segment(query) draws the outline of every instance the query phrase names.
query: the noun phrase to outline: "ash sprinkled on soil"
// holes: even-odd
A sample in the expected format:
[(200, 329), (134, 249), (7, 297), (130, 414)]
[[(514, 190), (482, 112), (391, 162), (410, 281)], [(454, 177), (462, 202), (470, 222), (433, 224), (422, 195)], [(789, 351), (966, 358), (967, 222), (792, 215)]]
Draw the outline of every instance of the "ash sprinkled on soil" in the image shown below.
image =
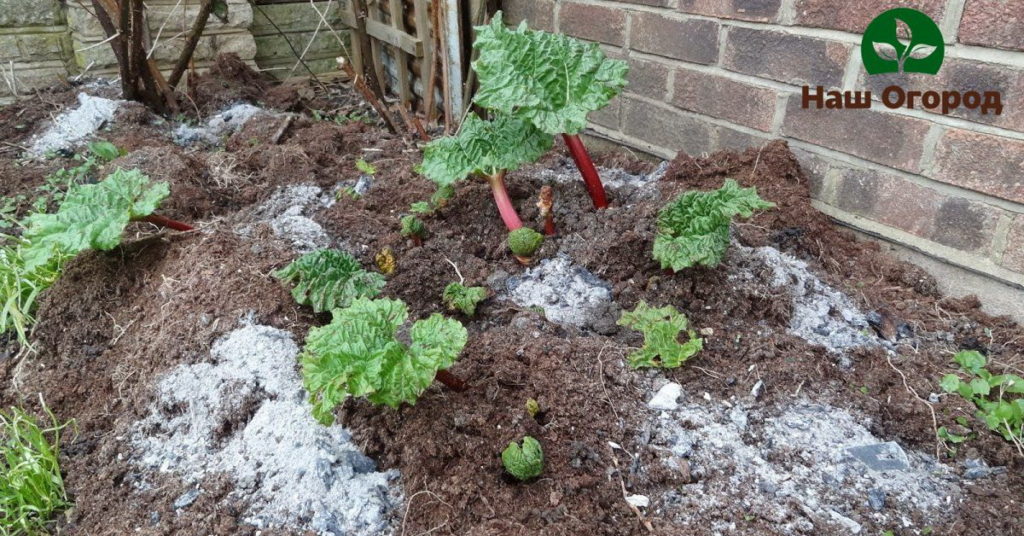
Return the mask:
[(342, 425), (323, 427), (314, 420), (295, 366), (298, 349), (289, 332), (248, 323), (226, 335), (212, 347), (210, 362), (179, 366), (158, 381), (158, 398), (149, 416), (136, 424), (132, 443), (141, 451), (136, 463), (151, 471), (170, 472), (197, 486), (210, 474), (225, 473), (236, 483), (235, 494), (249, 505), (243, 520), (258, 527), (311, 530), (321, 535), (377, 535), (389, 530), (390, 511), (400, 504), (400, 490), (391, 488), (398, 471), (377, 472), (374, 462), (362, 454)]
[(529, 269), (521, 275), (510, 277), (506, 283), (511, 301), (523, 307), (540, 307), (549, 321), (582, 328), (586, 327), (602, 333), (614, 332), (619, 309), (611, 300), (610, 285), (579, 265), (573, 264), (567, 255), (559, 255), (552, 259), (544, 259), (535, 267)]
[(67, 111), (57, 116), (52, 125), (34, 141), (29, 152), (35, 156), (40, 157), (54, 151), (71, 149), (90, 138), (100, 129), (112, 120), (122, 101), (113, 100), (94, 96), (81, 92), (78, 96), (78, 107)]

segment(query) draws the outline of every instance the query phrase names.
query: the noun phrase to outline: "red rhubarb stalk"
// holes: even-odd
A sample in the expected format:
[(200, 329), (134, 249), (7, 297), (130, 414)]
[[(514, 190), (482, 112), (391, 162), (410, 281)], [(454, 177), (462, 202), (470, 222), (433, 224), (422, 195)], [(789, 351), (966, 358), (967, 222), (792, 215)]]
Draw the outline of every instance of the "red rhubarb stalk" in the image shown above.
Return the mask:
[(502, 220), (506, 225), (509, 231), (513, 231), (522, 227), (523, 225), (512, 203), (504, 183), (505, 170), (492, 175), (488, 175), (487, 179), (491, 186), (495, 202)]
[(180, 231), (190, 231), (194, 230), (194, 227), (184, 223), (162, 216), (152, 214), (139, 220), (151, 223), (159, 226)]
[(604, 188), (601, 182), (597, 171), (587, 151), (578, 135), (563, 134), (563, 138), (575, 163), (580, 171), (590, 196), (596, 209), (602, 209), (608, 206)]
[(439, 370), (436, 374), (435, 379), (443, 384), (450, 389), (457, 392), (461, 392), (468, 389), (466, 382), (460, 378), (445, 370)]

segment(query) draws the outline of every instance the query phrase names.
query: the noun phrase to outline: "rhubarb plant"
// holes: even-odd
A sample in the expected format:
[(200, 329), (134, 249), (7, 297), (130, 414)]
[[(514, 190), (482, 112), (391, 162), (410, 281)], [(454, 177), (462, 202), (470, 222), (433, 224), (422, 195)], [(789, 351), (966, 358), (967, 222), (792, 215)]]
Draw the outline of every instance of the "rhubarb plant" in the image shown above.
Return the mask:
[(452, 282), (445, 287), (442, 296), (442, 301), (449, 310), (461, 312), (468, 317), (472, 317), (475, 313), (477, 305), (482, 301), (486, 299), (488, 294), (486, 288), (482, 287), (467, 287), (460, 283), (456, 282)]
[(515, 442), (511, 442), (501, 454), (503, 465), (506, 471), (520, 481), (525, 481), (539, 476), (543, 471), (543, 451), (539, 442), (531, 436), (524, 436), (521, 446)]
[(88, 249), (107, 251), (119, 246), (125, 228), (131, 221), (146, 221), (159, 222), (166, 226), (187, 230), (192, 228), (184, 224), (152, 215), (160, 204), (170, 193), (168, 183), (154, 183), (140, 171), (119, 169), (97, 184), (77, 185), (67, 193), (57, 212), (33, 214), (26, 218), (23, 237), (29, 246), (23, 251), (26, 269), (31, 270), (37, 267), (47, 265), (55, 255), (73, 256)]
[[(657, 308), (650, 307), (646, 302), (640, 301), (632, 312), (623, 312), (617, 324), (642, 332), (644, 336), (644, 346), (634, 351), (627, 357), (629, 365), (635, 368), (647, 367), (676, 368), (698, 353), (703, 349), (703, 339), (696, 337), (696, 333), (688, 328), (688, 320), (685, 315), (679, 312), (672, 306)], [(679, 342), (680, 336), (684, 331), (687, 337), (686, 342)]]
[(333, 249), (322, 249), (302, 256), (281, 270), (276, 271), (273, 275), (280, 280), (294, 284), (292, 295), (296, 302), (312, 307), (315, 312), (319, 313), (349, 306), (355, 298), (375, 298), (387, 283), (382, 275), (364, 270), (358, 260), (346, 252)]
[(516, 29), (506, 28), (500, 11), (495, 14), (490, 24), (476, 28), (477, 36), (474, 45), (479, 57), (473, 64), (480, 86), (474, 102), (482, 107), (525, 120), (549, 135), (562, 135), (581, 173), (596, 208), (607, 207), (606, 196), (595, 167), (578, 136), (585, 127), (588, 113), (604, 108), (625, 86), (628, 66), (624, 61), (608, 59), (597, 44), (584, 42), (564, 35), (530, 30), (523, 23)]
[(522, 223), (512, 203), (504, 184), (505, 173), (537, 159), (552, 147), (551, 138), (528, 122), (513, 117), (500, 115), (491, 120), (482, 119), (473, 112), (466, 117), (457, 135), (436, 139), (425, 146), (422, 164), (416, 169), (441, 188), (449, 188), (470, 175), (477, 174), (486, 178), (490, 185), (500, 216), (510, 231), (521, 228)]
[(411, 345), (407, 346), (398, 340), (397, 331), (408, 319), (406, 304), (398, 300), (357, 298), (348, 308), (333, 310), (333, 321), (326, 326), (310, 329), (300, 358), (305, 387), (310, 395), (314, 418), (328, 426), (333, 420), (333, 409), (349, 397), (365, 397), (372, 403), (396, 408), (403, 403), (414, 404), (420, 395), (455, 361), (467, 342), (467, 330), (458, 322), (435, 313), (426, 319), (416, 321), (408, 332)]
[(696, 265), (713, 267), (720, 263), (729, 245), (731, 220), (735, 217), (750, 218), (755, 210), (773, 208), (774, 204), (763, 200), (757, 195), (756, 188), (741, 188), (733, 179), (727, 179), (720, 189), (708, 192), (687, 191), (661, 209), (657, 219), (657, 232), (653, 248), (653, 256), (664, 268), (676, 271)]

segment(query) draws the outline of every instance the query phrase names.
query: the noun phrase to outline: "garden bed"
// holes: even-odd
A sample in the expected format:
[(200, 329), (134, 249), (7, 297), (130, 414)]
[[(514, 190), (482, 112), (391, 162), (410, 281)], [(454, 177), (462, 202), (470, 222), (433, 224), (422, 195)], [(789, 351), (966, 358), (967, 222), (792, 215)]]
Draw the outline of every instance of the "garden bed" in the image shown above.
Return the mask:
[[(65, 534), (278, 534), (737, 534), (1022, 534), (1022, 458), (1011, 444), (984, 429), (969, 403), (938, 388), (956, 350), (981, 349), (994, 369), (1018, 370), (1024, 361), (1024, 331), (1011, 321), (982, 314), (976, 300), (944, 298), (927, 272), (885, 255), (876, 243), (859, 240), (809, 206), (808, 179), (784, 143), (697, 158), (682, 154), (665, 167), (617, 154), (597, 156), (612, 206), (594, 212), (582, 181), (562, 149), (507, 176), (509, 192), (527, 225), (539, 226), (536, 193), (544, 183), (554, 187), (557, 236), (546, 241), (532, 266), (523, 267), (507, 252), (505, 231), (484, 181), (465, 181), (445, 208), (424, 219), (429, 231), (421, 247), (400, 236), (398, 222), (411, 203), (429, 198), (434, 186), (411, 170), (421, 159), (417, 146), (362, 121), (324, 121), (291, 111), (336, 105), (343, 116), (365, 108), (343, 96), (304, 105), (279, 87), (272, 96), (228, 88), (197, 103), (204, 114), (193, 126), (237, 103), (226, 95), (276, 104), (206, 141), (193, 135), (183, 147), (180, 125), (158, 120), (136, 104), (122, 104), (97, 135), (128, 151), (105, 168), (134, 167), (172, 186), (163, 214), (197, 224), (197, 232), (173, 233), (134, 223), (125, 245), (111, 252), (81, 254), (43, 298), (34, 335), (36, 353), (22, 354), (13, 340), (0, 351), (1, 403), (33, 406), (39, 393), (60, 418), (76, 418), (79, 434), (66, 444), (62, 463), (75, 507), (57, 522)], [(453, 280), (488, 287), (491, 297), (467, 320), (470, 342), (451, 370), (468, 381), (471, 389), (457, 394), (434, 385), (413, 405), (394, 410), (351, 399), (338, 411), (338, 424), (326, 429), (309, 417), (294, 357), (308, 329), (329, 320), (298, 305), (271, 274), (307, 250), (327, 246), (346, 249), (371, 268), (376, 254), (389, 247), (398, 263), (382, 294), (406, 302), (413, 320), (444, 311), (440, 292)], [(656, 211), (685, 190), (719, 188), (729, 176), (779, 206), (733, 226), (733, 242), (722, 266), (665, 273), (651, 257)], [(642, 342), (638, 333), (616, 325), (619, 315), (640, 302), (678, 307), (705, 339), (704, 350), (678, 370), (631, 370), (624, 357)], [(10, 144), (30, 147), (51, 124), (50, 114), (77, 107), (78, 87), (0, 109), (3, 133)], [(1, 195), (31, 194), (66, 158), (24, 160), (9, 144), (0, 150)], [(519, 484), (503, 473), (499, 453), (522, 435), (538, 437), (545, 451), (545, 473), (535, 481)], [(954, 419), (965, 415), (978, 435), (951, 451), (935, 437), (938, 425), (967, 433)], [(360, 158), (377, 168), (372, 178), (356, 169)], [(542, 411), (531, 419), (524, 406), (533, 397)], [(358, 200), (337, 192), (359, 186)], [(83, 91), (105, 95), (100, 85)]]

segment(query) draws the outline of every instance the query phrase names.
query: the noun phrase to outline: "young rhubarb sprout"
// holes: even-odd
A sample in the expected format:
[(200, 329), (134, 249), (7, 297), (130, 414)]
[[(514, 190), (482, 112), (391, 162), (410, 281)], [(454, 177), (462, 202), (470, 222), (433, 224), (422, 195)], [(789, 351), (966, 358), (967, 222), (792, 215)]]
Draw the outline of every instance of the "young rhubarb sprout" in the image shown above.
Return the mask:
[[(656, 308), (650, 307), (646, 302), (640, 301), (633, 311), (624, 311), (617, 324), (642, 332), (644, 336), (644, 346), (634, 351), (627, 357), (629, 365), (635, 368), (647, 367), (676, 368), (701, 351), (703, 347), (704, 339), (696, 337), (694, 330), (688, 330), (688, 318), (671, 306)], [(678, 342), (682, 332), (686, 333), (688, 341), (684, 343)]]
[(418, 218), (414, 215), (407, 215), (402, 217), (400, 221), (401, 225), (401, 235), (407, 238), (410, 238), (417, 247), (422, 245), (425, 232), (425, 224)]
[(508, 240), (509, 247), (513, 254), (520, 263), (527, 265), (531, 262), (534, 254), (543, 242), (544, 236), (530, 228), (523, 227), (509, 233)]
[(553, 212), (554, 194), (551, 185), (543, 185), (540, 191), (537, 206), (540, 212), (540, 216), (544, 221), (544, 234), (550, 236), (555, 235), (556, 231)]
[(595, 207), (599, 209), (607, 207), (605, 191), (592, 161), (578, 135), (585, 128), (588, 113), (605, 107), (625, 86), (628, 66), (625, 62), (606, 58), (599, 45), (574, 39), (564, 35), (529, 30), (524, 23), (515, 29), (506, 28), (500, 11), (495, 14), (490, 24), (476, 28), (477, 36), (474, 45), (479, 57), (472, 65), (478, 76), (480, 86), (474, 101), (479, 106), (528, 121), (549, 135), (561, 134), (584, 180)]
[(552, 147), (551, 138), (528, 122), (508, 116), (500, 115), (491, 120), (485, 120), (470, 112), (457, 134), (432, 141), (424, 149), (423, 160), (417, 170), (437, 185), (440, 189), (449, 188), (473, 173), (482, 176), (489, 182), (500, 216), (510, 232), (523, 226), (506, 189), (504, 179), (506, 172), (537, 159)]
[(455, 311), (460, 311), (468, 317), (472, 317), (475, 313), (477, 305), (482, 301), (486, 299), (488, 294), (486, 288), (482, 287), (467, 287), (460, 283), (456, 282), (452, 282), (445, 287), (442, 296), (442, 300), (448, 309)]
[(425, 319), (416, 321), (407, 333), (412, 345), (407, 345), (398, 339), (397, 332), (408, 320), (407, 306), (400, 300), (358, 298), (347, 308), (334, 310), (330, 325), (310, 329), (300, 358), (305, 388), (310, 394), (314, 417), (327, 426), (334, 420), (333, 409), (350, 396), (365, 397), (372, 403), (396, 408), (404, 403), (414, 404), (419, 397), (436, 379), (455, 389), (463, 389), (466, 384), (445, 371), (454, 363), (466, 344), (468, 335), (461, 323), (436, 313)]
[(300, 304), (312, 307), (315, 312), (319, 313), (349, 306), (354, 299), (363, 297), (372, 298), (378, 295), (387, 282), (382, 275), (364, 270), (358, 260), (346, 252), (333, 249), (322, 249), (304, 255), (272, 275), (282, 281), (295, 284), (292, 292), (293, 298)]
[(531, 436), (524, 436), (522, 440), (522, 446), (512, 441), (501, 455), (502, 461), (506, 471), (520, 481), (525, 481), (539, 476), (543, 471), (543, 451), (539, 442)]

